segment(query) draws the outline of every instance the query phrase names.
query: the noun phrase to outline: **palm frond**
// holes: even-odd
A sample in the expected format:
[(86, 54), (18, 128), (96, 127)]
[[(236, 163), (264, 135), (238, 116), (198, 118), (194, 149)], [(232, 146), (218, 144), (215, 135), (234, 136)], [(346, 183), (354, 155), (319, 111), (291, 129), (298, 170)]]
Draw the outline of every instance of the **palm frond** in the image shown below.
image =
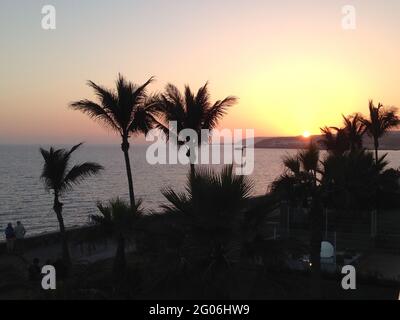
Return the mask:
[[(70, 106), (72, 109), (79, 110), (86, 114), (91, 118), (97, 120), (101, 123), (117, 132), (124, 138), (129, 138), (129, 133), (145, 133), (150, 129), (152, 124), (151, 117), (143, 117), (143, 110), (150, 114), (156, 115), (155, 98), (152, 102), (155, 106), (150, 109), (149, 104), (150, 98), (146, 90), (148, 86), (155, 79), (152, 77), (143, 84), (139, 86), (127, 80), (119, 73), (116, 83), (116, 90), (111, 90), (98, 85), (92, 81), (88, 81), (88, 85), (93, 89), (100, 102), (100, 105), (90, 100), (81, 100), (71, 103)], [(134, 119), (137, 114), (139, 119)]]
[(233, 166), (225, 166), (219, 174), (208, 167), (200, 167), (194, 172), (189, 173), (186, 186), (186, 193), (177, 193), (169, 188), (163, 190), (163, 194), (171, 204), (163, 207), (169, 211), (174, 211), (189, 214), (197, 217), (202, 220), (201, 216), (218, 216), (227, 218), (229, 215), (233, 215), (242, 209), (247, 198), (250, 196), (253, 189), (253, 183), (245, 176), (236, 176), (233, 171)]
[(227, 113), (227, 109), (237, 103), (237, 98), (232, 96), (230, 96), (226, 98), (217, 102), (206, 112), (203, 128), (206, 129), (214, 129), (221, 118)]
[(96, 163), (91, 162), (87, 162), (85, 163), (73, 166), (71, 170), (69, 171), (65, 177), (64, 182), (64, 188), (69, 188), (73, 186), (71, 185), (76, 185), (80, 183), (87, 178), (91, 176), (97, 175), (100, 171), (104, 170), (103, 166), (100, 165)]
[(286, 169), (290, 170), (291, 173), (297, 175), (295, 174), (299, 174), (301, 166), (299, 158), (296, 154), (295, 156), (285, 156), (283, 159), (283, 163)]
[(124, 236), (130, 236), (133, 226), (134, 228), (135, 223), (140, 216), (143, 215), (142, 202), (141, 200), (137, 201), (134, 210), (132, 210), (129, 204), (120, 198), (109, 200), (107, 204), (97, 203), (97, 207), (100, 213), (100, 214), (90, 216), (93, 221), (98, 224), (102, 227), (106, 229), (109, 233), (116, 235), (124, 234)]
[(113, 119), (111, 114), (107, 113), (107, 111), (101, 107), (101, 106), (94, 102), (86, 99), (87, 100), (82, 100), (74, 102), (70, 104), (70, 108), (75, 109), (73, 110), (78, 110), (86, 114), (91, 118), (99, 122), (105, 126), (110, 128), (115, 131), (120, 132), (120, 129)]
[(67, 151), (64, 149), (55, 149), (52, 147), (48, 150), (44, 150), (43, 148), (39, 148), (45, 162), (44, 163), (41, 175), (41, 179), (44, 183), (45, 188), (47, 191), (52, 190), (57, 193), (61, 191), (65, 175), (67, 169), (69, 156)]
[(90, 87), (94, 89), (96, 95), (99, 99), (100, 100), (103, 107), (107, 112), (107, 113), (116, 114), (118, 111), (117, 106), (118, 108), (118, 98), (114, 92), (94, 83), (94, 82), (90, 80), (87, 82)]
[(103, 167), (95, 163), (88, 162), (83, 164), (74, 166), (69, 172), (67, 172), (71, 154), (79, 148), (83, 144), (81, 143), (74, 146), (69, 150), (63, 149), (54, 149), (52, 146), (48, 151), (40, 147), (40, 151), (44, 160), (44, 163), (42, 171), (41, 178), (44, 183), (46, 191), (53, 190), (57, 195), (71, 188), (73, 184), (78, 184), (86, 177), (97, 174)]
[(318, 170), (319, 156), (319, 150), (315, 144), (311, 142), (307, 149), (305, 149), (299, 152), (299, 159), (304, 170), (307, 171), (311, 171), (315, 172)]
[(67, 152), (68, 156), (69, 156), (78, 149), (85, 143), (82, 142), (80, 143), (75, 145)]
[(168, 187), (161, 190), (162, 195), (163, 195), (170, 204), (164, 204), (161, 206), (163, 210), (167, 213), (177, 213), (181, 214), (188, 213), (190, 206), (190, 202), (188, 197), (183, 193), (176, 193), (172, 188), (168, 188)]
[[(194, 129), (199, 135), (202, 129), (214, 129), (219, 121), (226, 113), (228, 108), (232, 106), (237, 102), (237, 98), (233, 97), (228, 97), (211, 105), (210, 100), (210, 96), (208, 90), (208, 83), (207, 83), (199, 89), (195, 96), (189, 86), (185, 86), (184, 94), (182, 94), (176, 86), (169, 84), (166, 86), (165, 91), (161, 96), (159, 100), (159, 105), (158, 112), (164, 125), (158, 125), (159, 129), (163, 130), (167, 137), (169, 136), (168, 130), (165, 129), (170, 121), (176, 121), (178, 133), (185, 129)], [(197, 143), (201, 143), (200, 139)]]

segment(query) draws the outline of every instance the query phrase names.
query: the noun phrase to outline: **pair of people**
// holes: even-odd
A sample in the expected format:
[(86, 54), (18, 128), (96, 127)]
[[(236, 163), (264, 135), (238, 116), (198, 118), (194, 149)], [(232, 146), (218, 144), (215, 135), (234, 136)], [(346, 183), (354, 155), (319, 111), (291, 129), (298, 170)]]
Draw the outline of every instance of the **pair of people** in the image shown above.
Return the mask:
[(16, 245), (17, 250), (21, 252), (23, 251), (23, 247), (24, 245), (23, 243), (26, 232), (26, 230), (23, 225), (20, 221), (17, 221), (17, 224), (14, 229), (13, 225), (10, 222), (5, 230), (5, 234), (7, 246), (7, 252), (9, 253), (13, 253)]

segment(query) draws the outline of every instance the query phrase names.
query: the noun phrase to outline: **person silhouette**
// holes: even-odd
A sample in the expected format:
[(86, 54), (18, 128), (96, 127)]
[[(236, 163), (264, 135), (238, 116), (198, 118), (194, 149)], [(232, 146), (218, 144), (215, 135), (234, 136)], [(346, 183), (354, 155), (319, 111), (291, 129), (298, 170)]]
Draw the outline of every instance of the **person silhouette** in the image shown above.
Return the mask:
[(8, 223), (6, 230), (5, 228), (5, 232), (7, 247), (7, 251), (8, 253), (12, 253), (14, 251), (15, 235), (15, 231), (11, 223)]
[(26, 232), (26, 230), (22, 223), (19, 221), (17, 221), (17, 226), (14, 228), (16, 241), (15, 243), (16, 251), (20, 253), (23, 253), (24, 247), (24, 240)]

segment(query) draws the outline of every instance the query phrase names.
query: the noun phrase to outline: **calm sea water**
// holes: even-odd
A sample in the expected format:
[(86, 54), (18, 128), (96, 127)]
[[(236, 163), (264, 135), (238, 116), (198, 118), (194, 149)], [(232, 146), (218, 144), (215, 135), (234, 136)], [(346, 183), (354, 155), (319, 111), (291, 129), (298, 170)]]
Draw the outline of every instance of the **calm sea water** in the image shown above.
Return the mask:
[[(57, 221), (52, 210), (52, 195), (46, 192), (40, 179), (42, 160), (39, 150), (39, 146), (0, 146), (0, 230), (3, 230), (8, 222), (22, 221), (30, 235), (57, 230)], [(68, 227), (82, 225), (88, 222), (88, 216), (97, 212), (96, 207), (96, 201), (105, 201), (117, 197), (128, 199), (128, 190), (123, 155), (118, 146), (96, 146), (86, 145), (74, 154), (71, 162), (95, 161), (106, 167), (101, 175), (90, 178), (63, 197), (65, 222)], [(146, 160), (146, 146), (140, 145), (134, 145), (130, 151), (136, 197), (143, 198), (145, 209), (157, 210), (164, 200), (160, 190), (168, 186), (183, 191), (188, 170), (188, 166), (180, 165), (149, 165)], [(294, 154), (296, 150), (266, 149), (255, 149), (255, 168), (251, 178), (254, 182), (253, 195), (261, 195), (266, 193), (270, 184), (283, 170), (281, 158), (287, 154)], [(400, 168), (400, 151), (390, 151), (388, 158), (392, 167)], [(3, 239), (3, 231), (0, 238)]]

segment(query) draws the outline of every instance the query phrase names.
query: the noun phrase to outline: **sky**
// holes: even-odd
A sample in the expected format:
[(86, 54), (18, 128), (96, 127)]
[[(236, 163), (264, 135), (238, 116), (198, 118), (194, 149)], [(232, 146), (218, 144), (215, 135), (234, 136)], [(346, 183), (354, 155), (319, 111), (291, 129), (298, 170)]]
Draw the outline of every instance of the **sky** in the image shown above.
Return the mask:
[[(195, 91), (208, 80), (213, 101), (231, 95), (239, 96), (239, 102), (220, 123), (220, 129), (255, 129), (256, 136), (282, 136), (299, 135), (305, 132), (318, 133), (321, 126), (341, 124), (341, 115), (367, 111), (369, 98), (387, 105), (400, 106), (400, 0), (323, 1), (297, 0), (200, 0), (112, 0), (45, 0), (0, 0), (0, 144), (61, 144), (85, 141), (89, 143), (115, 143), (120, 139), (82, 114), (67, 107), (70, 102), (84, 98), (94, 99), (93, 93), (86, 83), (88, 79), (111, 88), (119, 72), (134, 83), (142, 83), (153, 75), (157, 81), (150, 87), (153, 92), (161, 92), (169, 81), (181, 88), (188, 83)], [(56, 30), (45, 30), (41, 28), (42, 6), (52, 4), (56, 9)], [(356, 28), (351, 30), (342, 29), (343, 5), (353, 5), (356, 15)]]

